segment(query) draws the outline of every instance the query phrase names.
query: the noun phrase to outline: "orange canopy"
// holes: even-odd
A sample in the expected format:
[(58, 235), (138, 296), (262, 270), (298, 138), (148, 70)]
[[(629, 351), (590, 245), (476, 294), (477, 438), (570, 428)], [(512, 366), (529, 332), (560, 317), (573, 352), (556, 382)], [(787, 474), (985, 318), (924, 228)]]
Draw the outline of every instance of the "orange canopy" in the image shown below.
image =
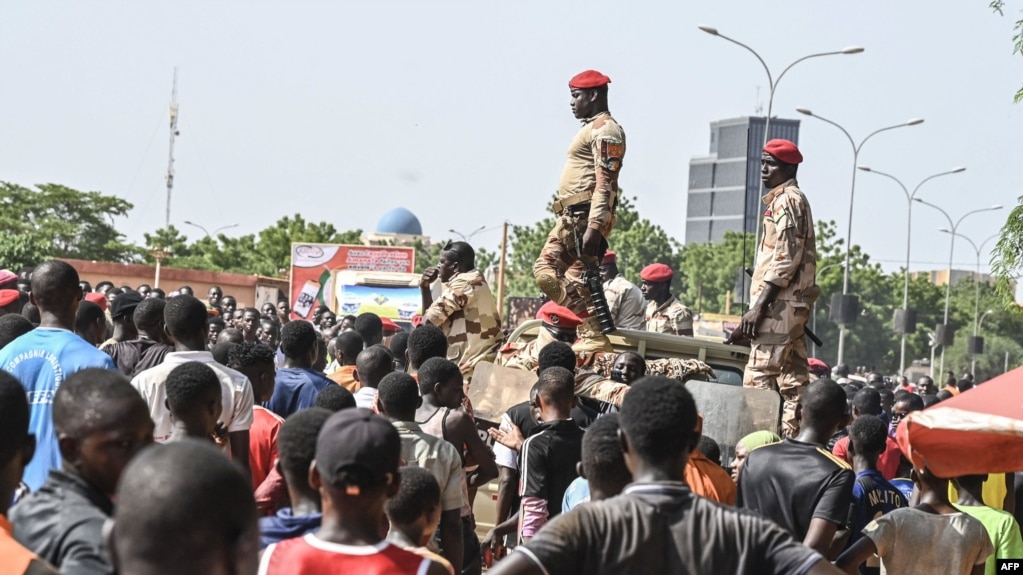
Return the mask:
[(1017, 368), (925, 410), (911, 413), (897, 427), (896, 439), (904, 455), (918, 468), (926, 466), (937, 476), (950, 478), (962, 475), (1011, 472), (1023, 470), (1023, 368)]

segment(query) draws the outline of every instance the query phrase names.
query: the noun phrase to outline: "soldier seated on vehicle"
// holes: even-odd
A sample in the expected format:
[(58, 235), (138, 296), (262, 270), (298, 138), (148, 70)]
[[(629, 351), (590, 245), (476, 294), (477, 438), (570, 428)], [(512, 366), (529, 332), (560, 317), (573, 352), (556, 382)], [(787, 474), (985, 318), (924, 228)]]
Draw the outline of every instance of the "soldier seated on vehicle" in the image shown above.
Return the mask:
[(496, 363), (503, 366), (529, 370), (535, 370), (538, 364), (538, 356), (541, 349), (551, 342), (559, 341), (571, 344), (576, 340), (577, 330), (582, 321), (578, 316), (566, 307), (558, 305), (552, 301), (547, 301), (536, 314), (536, 319), (542, 320), (542, 327), (539, 331), (536, 339), (525, 343), (511, 342), (504, 345), (499, 352)]
[(671, 292), (671, 283), (674, 273), (670, 267), (662, 263), (654, 263), (643, 268), (640, 274), (642, 281), (641, 290), (644, 297), (648, 302), (645, 315), (646, 331), (676, 335), (687, 336), (693, 336), (693, 320), (691, 310), (680, 302)]

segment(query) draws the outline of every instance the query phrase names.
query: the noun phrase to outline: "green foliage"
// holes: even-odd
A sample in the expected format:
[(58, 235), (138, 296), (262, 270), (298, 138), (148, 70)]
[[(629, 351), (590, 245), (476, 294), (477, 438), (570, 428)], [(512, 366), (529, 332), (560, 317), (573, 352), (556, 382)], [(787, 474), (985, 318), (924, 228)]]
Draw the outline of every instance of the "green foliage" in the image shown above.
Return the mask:
[[(1023, 19), (1017, 19), (1013, 27), (1013, 54), (1023, 55)], [(990, 0), (989, 7), (1000, 16), (1004, 16), (1004, 10), (1005, 4), (1004, 0)], [(1014, 94), (1014, 104), (1023, 101), (1023, 86)]]
[(688, 244), (681, 249), (681, 268), (685, 283), (685, 290), (695, 312), (722, 313), (726, 311), (738, 314), (742, 309), (726, 301), (740, 299), (734, 292), (738, 279), (738, 272), (744, 268), (752, 269), (754, 264), (752, 255), (755, 242), (753, 235), (729, 231), (722, 242), (716, 243)]
[(39, 255), (31, 250), (43, 252), (52, 257), (105, 261), (128, 262), (137, 261), (139, 253), (136, 247), (123, 241), (125, 237), (114, 228), (114, 218), (126, 216), (133, 206), (125, 200), (97, 192), (83, 192), (57, 184), (42, 184), (33, 189), (6, 182), (0, 182), (0, 225), (6, 235), (24, 237), (20, 244), (26, 255)]
[(361, 244), (361, 229), (338, 233), (333, 225), (325, 222), (308, 223), (299, 214), (283, 217), (272, 226), (260, 231), (258, 236), (251, 234), (238, 237), (230, 237), (220, 233), (216, 238), (206, 236), (192, 243), (188, 243), (188, 238), (173, 226), (156, 230), (153, 234), (144, 234), (146, 246), (149, 250), (144, 257), (150, 264), (156, 260), (150, 251), (158, 247), (169, 253), (163, 264), (167, 266), (272, 276), (287, 276), (290, 266), (291, 244), (295, 242)]
[[(618, 253), (618, 267), (629, 280), (635, 283), (639, 281), (639, 271), (648, 264), (657, 262), (669, 264), (676, 271), (680, 270), (681, 256), (681, 245), (673, 238), (669, 237), (661, 227), (640, 216), (634, 204), (636, 199), (622, 195), (617, 210), (617, 220), (610, 241), (610, 249)], [(510, 250), (508, 255), (507, 292), (509, 296), (538, 296), (540, 292), (533, 278), (533, 266), (555, 224), (555, 220), (553, 216), (545, 218), (531, 226), (512, 226), (509, 241)], [(674, 290), (680, 290), (683, 286), (683, 276), (677, 273), (673, 283)]]
[(995, 246), (991, 262), (993, 275), (997, 277), (997, 288), (999, 293), (1006, 297), (1010, 304), (1013, 299), (1015, 286), (1013, 280), (1018, 277), (1023, 269), (1023, 196), (1020, 196), (1016, 207), (1011, 210), (1000, 232), (1000, 238)]
[(33, 266), (40, 262), (50, 258), (53, 250), (51, 243), (44, 238), (19, 234), (1, 234), (0, 239), (0, 268), (16, 271), (24, 267)]

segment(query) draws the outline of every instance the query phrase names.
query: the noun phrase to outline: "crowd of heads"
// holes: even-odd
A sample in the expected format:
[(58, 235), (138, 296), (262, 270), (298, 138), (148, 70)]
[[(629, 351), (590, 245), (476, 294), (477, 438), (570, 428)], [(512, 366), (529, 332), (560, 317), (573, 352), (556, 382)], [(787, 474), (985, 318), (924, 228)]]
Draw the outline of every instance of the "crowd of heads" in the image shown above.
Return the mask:
[[(260, 488), (225, 455), (226, 370), (239, 374), (251, 389), (251, 404), (270, 404), (280, 366), (323, 373), (329, 356), (335, 369), (350, 368), (359, 387), (356, 394), (340, 385), (327, 385), (315, 393), (315, 401), (279, 420), (272, 469), (293, 508), (322, 516), (323, 532), (342, 539), (354, 532), (379, 534), (385, 516), (391, 540), (416, 549), (435, 541), (442, 514), (442, 485), (429, 469), (405, 465), (402, 438), (393, 422), (415, 422), (420, 408), (461, 411), (466, 401), (465, 374), (458, 364), (447, 359), (448, 341), (442, 330), (430, 324), (393, 334), (376, 314), (337, 317), (328, 310), (318, 310), (310, 322), (290, 320), (287, 303), (250, 309), (214, 286), (203, 303), (185, 285), (166, 296), (144, 284), (132, 290), (101, 281), (94, 292), (66, 263), (46, 262), (31, 275), (31, 299), (43, 325), (66, 325), (95, 347), (109, 340), (149, 339), (184, 353), (211, 352), (215, 362), (185, 361), (168, 370), (161, 385), (163, 401), (176, 428), (169, 442), (153, 447), (153, 404), (131, 379), (112, 369), (86, 368), (67, 375), (52, 397), (52, 422), (63, 469), (118, 504), (103, 552), (124, 573), (216, 572), (227, 563), (240, 573), (254, 573), (261, 540)], [(572, 464), (587, 484), (592, 502), (614, 498), (634, 482), (682, 481), (696, 453), (725, 477), (741, 483), (744, 463), (759, 449), (782, 441), (769, 429), (743, 437), (732, 451), (702, 433), (704, 423), (692, 394), (678, 379), (648, 372), (648, 362), (638, 353), (625, 351), (609, 362), (608, 380), (629, 386), (619, 405), (590, 419)], [(818, 369), (802, 394), (797, 416), (802, 432), (797, 439), (832, 449), (845, 440), (849, 457), (875, 465), (889, 447), (894, 430), (905, 417), (974, 387), (970, 378), (945, 380), (941, 389), (926, 375), (913, 382), (872, 373), (851, 373), (841, 365), (831, 372)], [(526, 403), (534, 426), (574, 421), (581, 399), (576, 395), (579, 359), (569, 343), (554, 340), (538, 351), (536, 379)], [(37, 447), (24, 388), (16, 378), (0, 370), (0, 509), (5, 512)], [(0, 321), (0, 349), (33, 330), (35, 322), (13, 304)], [(472, 265), (472, 253), (453, 244), (447, 249), (453, 269)], [(912, 472), (915, 480), (936, 487), (942, 483), (923, 469)], [(958, 478), (963, 489), (978, 489), (983, 476)], [(365, 390), (373, 392), (372, 409), (357, 406)], [(910, 462), (900, 460), (899, 476), (910, 476)], [(513, 560), (497, 567), (515, 573)]]

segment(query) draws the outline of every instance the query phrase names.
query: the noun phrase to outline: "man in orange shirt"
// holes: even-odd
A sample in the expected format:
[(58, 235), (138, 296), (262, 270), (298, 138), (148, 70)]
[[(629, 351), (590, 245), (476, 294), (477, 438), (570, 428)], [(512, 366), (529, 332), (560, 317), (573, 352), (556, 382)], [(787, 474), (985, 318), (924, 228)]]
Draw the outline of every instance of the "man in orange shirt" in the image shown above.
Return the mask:
[(693, 492), (704, 497), (723, 504), (734, 506), (736, 497), (736, 486), (730, 475), (719, 465), (709, 459), (697, 448), (702, 432), (703, 419), (701, 414), (698, 414), (696, 432), (693, 437), (689, 460), (684, 471), (684, 478), (686, 483)]
[(357, 331), (347, 331), (339, 334), (335, 341), (335, 360), (341, 366), (327, 377), (354, 394), (361, 386), (354, 376), (356, 365), (356, 357), (364, 350), (364, 341)]
[(15, 378), (5, 371), (0, 371), (0, 572), (13, 575), (42, 575), (57, 574), (56, 570), (33, 553), (16, 542), (12, 536), (12, 527), (6, 516), (9, 505), (18, 486), (25, 467), (32, 458), (35, 450), (35, 437), (29, 433), (29, 409), (25, 390)]

